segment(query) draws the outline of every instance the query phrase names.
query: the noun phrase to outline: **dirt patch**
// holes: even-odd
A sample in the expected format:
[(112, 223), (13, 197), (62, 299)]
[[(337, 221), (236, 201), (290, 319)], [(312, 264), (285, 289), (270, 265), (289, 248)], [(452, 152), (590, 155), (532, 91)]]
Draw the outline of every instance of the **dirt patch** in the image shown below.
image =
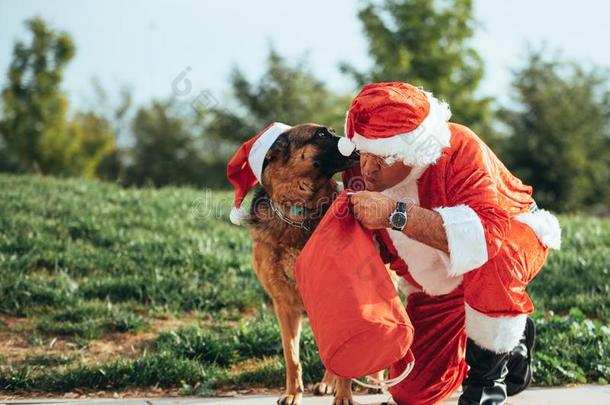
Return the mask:
[(34, 356), (74, 356), (76, 360), (86, 364), (106, 361), (116, 357), (127, 358), (135, 357), (141, 353), (153, 339), (157, 337), (160, 332), (196, 324), (200, 321), (196, 317), (191, 315), (181, 316), (180, 319), (174, 318), (151, 320), (151, 328), (144, 332), (136, 333), (130, 332), (109, 334), (99, 339), (91, 340), (84, 346), (78, 345), (73, 339), (62, 337), (40, 337), (34, 333), (33, 321), (27, 318), (22, 318), (0, 315), (0, 364), (19, 363)]

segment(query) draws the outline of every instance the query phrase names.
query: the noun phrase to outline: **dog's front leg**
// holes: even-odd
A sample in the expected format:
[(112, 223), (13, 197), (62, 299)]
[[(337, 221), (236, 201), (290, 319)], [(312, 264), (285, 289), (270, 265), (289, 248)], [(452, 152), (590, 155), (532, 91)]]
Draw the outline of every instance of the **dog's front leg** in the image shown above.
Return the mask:
[(299, 356), (299, 344), (301, 329), (301, 313), (290, 304), (283, 304), (274, 300), (274, 309), (279, 323), (286, 368), (286, 391), (276, 402), (280, 405), (297, 405), (301, 403), (304, 390), (302, 379), (302, 368)]

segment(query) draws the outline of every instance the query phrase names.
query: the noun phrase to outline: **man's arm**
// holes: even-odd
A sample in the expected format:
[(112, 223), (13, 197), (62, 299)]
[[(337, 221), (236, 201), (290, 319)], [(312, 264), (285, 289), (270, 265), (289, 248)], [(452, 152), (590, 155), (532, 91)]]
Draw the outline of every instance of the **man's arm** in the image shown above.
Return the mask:
[[(412, 238), (448, 254), (450, 261), (448, 272), (452, 276), (464, 274), (479, 267), (492, 258), (500, 251), (510, 224), (509, 213), (498, 204), (497, 191), (489, 175), (481, 170), (472, 170), (464, 180), (464, 175), (449, 183), (449, 195), (453, 196), (447, 203), (447, 207), (439, 207), (432, 210), (414, 206), (410, 209), (410, 215), (403, 233)], [(364, 227), (371, 229), (389, 228), (389, 214), (396, 208), (396, 202), (381, 193), (364, 191), (354, 194), (351, 199), (354, 206), (354, 214)]]
[(406, 225), (402, 232), (410, 238), (449, 254), (447, 235), (444, 227), (442, 218), (440, 214), (434, 211), (430, 210), (411, 204), (408, 208), (408, 220)]
[[(408, 208), (408, 219), (406, 227), (403, 229), (403, 233), (409, 237), (420, 242), (449, 254), (448, 242), (441, 215), (434, 211), (417, 206), (415, 204), (407, 202)], [(364, 191), (353, 194), (350, 198), (353, 205), (355, 217), (361, 222), (363, 226), (369, 229), (384, 229), (390, 227), (389, 220), (390, 215), (396, 207), (396, 201), (380, 193)]]

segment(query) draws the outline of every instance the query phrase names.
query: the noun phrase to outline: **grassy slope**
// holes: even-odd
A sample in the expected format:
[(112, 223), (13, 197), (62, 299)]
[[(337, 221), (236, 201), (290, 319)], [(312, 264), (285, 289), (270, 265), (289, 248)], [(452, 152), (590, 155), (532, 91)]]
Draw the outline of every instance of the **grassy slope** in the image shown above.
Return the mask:
[[(116, 389), (138, 386), (182, 387), (184, 393), (208, 393), (219, 387), (280, 386), (284, 383), (278, 329), (250, 265), (250, 242), (246, 231), (228, 224), (226, 217), (232, 196), (228, 193), (205, 193), (190, 189), (125, 190), (111, 184), (88, 181), (0, 175), (0, 314), (0, 337), (17, 337), (36, 354), (26, 356), (0, 352), (0, 390), (70, 391), (76, 388), (95, 389)], [(564, 250), (553, 254), (541, 275), (531, 285), (530, 292), (539, 310), (536, 315), (540, 332), (535, 380), (540, 384), (557, 384), (569, 382), (604, 381), (610, 377), (610, 275), (610, 221), (572, 216), (561, 219), (564, 230)], [(94, 345), (109, 336), (117, 340), (140, 336), (149, 337), (130, 356), (119, 353), (111, 360), (91, 355)], [(322, 370), (310, 331), (306, 326), (302, 347), (305, 379), (310, 383), (318, 379)], [(190, 318), (195, 325), (160, 332), (159, 321), (170, 318)], [(49, 343), (59, 341), (68, 349), (50, 354)]]

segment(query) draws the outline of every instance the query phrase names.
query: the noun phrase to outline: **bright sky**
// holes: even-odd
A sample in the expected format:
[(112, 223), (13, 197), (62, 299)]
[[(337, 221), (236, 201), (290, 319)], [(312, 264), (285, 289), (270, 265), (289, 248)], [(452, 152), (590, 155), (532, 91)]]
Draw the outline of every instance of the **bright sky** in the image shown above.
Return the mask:
[[(205, 89), (222, 101), (227, 95), (227, 79), (232, 66), (238, 65), (253, 79), (262, 73), (270, 44), (293, 62), (306, 53), (315, 75), (338, 91), (352, 91), (354, 85), (338, 71), (338, 62), (347, 61), (358, 67), (366, 67), (369, 63), (366, 44), (357, 16), (360, 0), (312, 0), (305, 2), (271, 0), (243, 1), (229, 0), (102, 0), (0, 0), (0, 85), (4, 84), (14, 41), (25, 36), (23, 21), (37, 14), (50, 22), (53, 27), (68, 31), (76, 41), (77, 53), (66, 72), (64, 86), (74, 106), (92, 100), (91, 79), (96, 76), (111, 93), (116, 93), (120, 85), (132, 86), (137, 103), (147, 102), (153, 97), (164, 97), (171, 94), (173, 80), (188, 67), (194, 95)], [(610, 50), (606, 40), (610, 37), (610, 2), (603, 0), (475, 0), (476, 16), (482, 26), (472, 43), (486, 62), (486, 76), (480, 92), (506, 99), (511, 69), (519, 66), (529, 44), (536, 46), (546, 43), (550, 49), (561, 49), (564, 56), (591, 64), (610, 67)]]

